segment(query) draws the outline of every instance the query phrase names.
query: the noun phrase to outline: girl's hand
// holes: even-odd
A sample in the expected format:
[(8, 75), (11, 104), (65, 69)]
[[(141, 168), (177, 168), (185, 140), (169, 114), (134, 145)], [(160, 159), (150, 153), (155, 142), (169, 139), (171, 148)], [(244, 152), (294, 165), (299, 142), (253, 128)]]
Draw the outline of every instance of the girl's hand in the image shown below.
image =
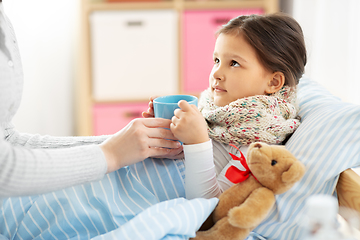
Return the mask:
[(178, 104), (180, 108), (175, 110), (174, 114), (175, 116), (171, 119), (172, 123), (170, 124), (170, 128), (175, 137), (185, 144), (196, 144), (205, 142), (209, 141), (207, 129), (207, 124), (204, 118), (198, 109), (195, 105), (191, 105), (184, 100), (180, 100)]
[(154, 118), (154, 114), (153, 101), (157, 96), (152, 96), (151, 98), (150, 96), (150, 100), (148, 105), (149, 107), (146, 112), (144, 112), (146, 111), (142, 112), (142, 116), (145, 118)]

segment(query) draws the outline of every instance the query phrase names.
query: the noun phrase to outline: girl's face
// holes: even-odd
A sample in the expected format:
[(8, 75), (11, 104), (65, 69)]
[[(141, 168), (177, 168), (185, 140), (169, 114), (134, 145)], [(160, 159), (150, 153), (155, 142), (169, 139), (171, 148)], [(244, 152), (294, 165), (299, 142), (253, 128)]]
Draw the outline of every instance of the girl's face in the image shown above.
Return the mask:
[(270, 93), (270, 84), (273, 74), (262, 66), (258, 59), (254, 48), (244, 39), (243, 35), (221, 34), (217, 38), (213, 55), (214, 65), (209, 78), (209, 83), (214, 99), (214, 104), (217, 106), (224, 106), (238, 99), (256, 95), (262, 95)]

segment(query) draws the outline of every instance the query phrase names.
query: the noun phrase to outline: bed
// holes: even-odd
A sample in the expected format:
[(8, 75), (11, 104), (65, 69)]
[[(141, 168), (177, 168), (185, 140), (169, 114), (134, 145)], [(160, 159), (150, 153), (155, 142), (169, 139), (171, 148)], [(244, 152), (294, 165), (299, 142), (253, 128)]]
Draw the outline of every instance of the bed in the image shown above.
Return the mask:
[[(215, 207), (218, 200), (215, 198), (186, 200), (184, 188), (184, 166), (182, 160), (172, 161), (164, 159), (147, 159), (142, 162), (107, 175), (100, 181), (38, 196), (4, 199), (0, 212), (0, 239), (159, 239), (188, 239), (194, 236), (197, 230)], [(306, 199), (315, 194), (333, 195), (336, 191), (340, 204), (360, 211), (360, 177), (351, 169), (360, 166), (360, 106), (343, 102), (314, 81), (304, 77), (300, 80), (298, 96), (302, 124), (286, 143), (286, 148), (305, 164), (307, 170), (303, 179), (287, 192), (278, 196), (275, 205), (267, 217), (250, 235), (247, 239), (299, 239), (303, 231), (301, 225)]]

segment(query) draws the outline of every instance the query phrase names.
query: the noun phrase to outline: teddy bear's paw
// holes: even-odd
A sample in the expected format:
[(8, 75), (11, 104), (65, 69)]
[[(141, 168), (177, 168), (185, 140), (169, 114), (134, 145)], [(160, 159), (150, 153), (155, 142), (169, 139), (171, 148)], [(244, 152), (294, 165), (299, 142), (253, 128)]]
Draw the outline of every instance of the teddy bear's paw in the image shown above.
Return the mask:
[(245, 239), (249, 235), (250, 231), (249, 229), (243, 229), (232, 226), (228, 221), (228, 217), (225, 217), (220, 220), (210, 229), (206, 231), (199, 231), (194, 239), (197, 240), (232, 240), (236, 239), (237, 240), (241, 240)]
[(194, 238), (189, 238), (192, 240), (205, 240), (210, 239), (208, 240), (212, 239), (217, 240), (213, 238), (212, 238), (211, 234), (207, 231), (200, 231), (196, 233), (196, 237)]
[(231, 209), (228, 214), (228, 220), (231, 225), (235, 227), (246, 229), (250, 229), (255, 227), (261, 222), (262, 218), (262, 216), (257, 216), (256, 214), (252, 214), (244, 213), (243, 208), (239, 207), (235, 207)]

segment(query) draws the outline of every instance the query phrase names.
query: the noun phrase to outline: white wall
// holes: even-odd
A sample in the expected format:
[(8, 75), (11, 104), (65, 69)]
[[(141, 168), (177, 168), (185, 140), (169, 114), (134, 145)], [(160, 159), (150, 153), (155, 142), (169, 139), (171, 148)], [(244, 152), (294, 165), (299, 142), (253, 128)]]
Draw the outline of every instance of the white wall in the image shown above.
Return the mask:
[(360, 78), (358, 70), (360, 63), (360, 15), (359, 17), (360, 4), (360, 0), (330, 0), (293, 0), (293, 16), (299, 22), (303, 29), (308, 53), (308, 62), (305, 73), (309, 76), (323, 85), (331, 92), (345, 101), (357, 104), (360, 104), (360, 97), (359, 93), (360, 85)]
[(79, 24), (80, 4), (79, 0), (3, 0), (5, 12), (10, 19), (14, 27), (17, 36), (23, 64), (25, 79), (23, 97), (21, 105), (19, 110), (13, 121), (18, 130), (24, 132), (63, 136), (66, 135), (73, 135), (74, 131), (73, 96), (73, 88), (75, 76), (75, 69), (76, 45), (78, 36), (77, 32)]

